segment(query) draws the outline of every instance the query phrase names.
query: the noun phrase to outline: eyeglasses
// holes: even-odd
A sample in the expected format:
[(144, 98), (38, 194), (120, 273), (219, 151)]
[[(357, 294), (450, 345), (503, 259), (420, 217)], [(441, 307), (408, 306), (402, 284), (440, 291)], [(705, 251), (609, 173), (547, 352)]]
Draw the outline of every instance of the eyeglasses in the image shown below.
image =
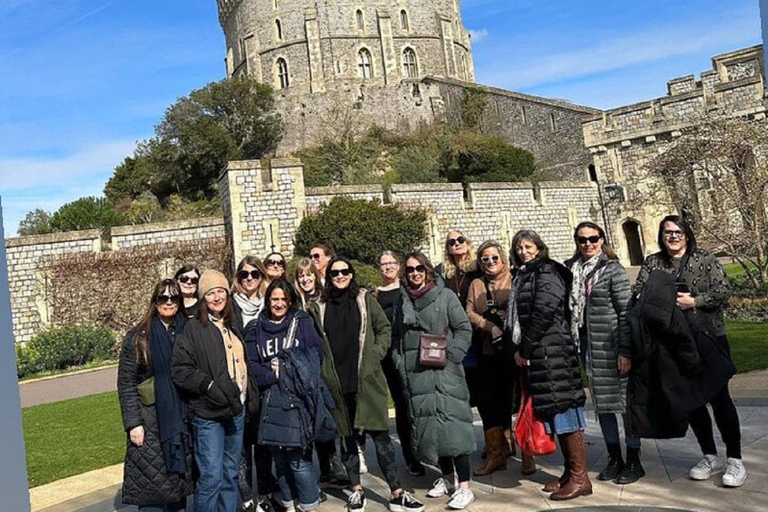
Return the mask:
[(339, 275), (346, 277), (350, 275), (352, 271), (348, 268), (344, 268), (346, 269), (342, 269), (330, 270), (329, 272), (331, 277), (334, 278), (341, 276)]
[(312, 253), (311, 255), (310, 253), (310, 258), (315, 260), (319, 260), (323, 254), (321, 253)]
[(577, 237), (577, 242), (581, 245), (586, 245), (588, 242), (593, 245), (597, 244), (601, 238), (602, 237), (598, 235), (594, 235), (594, 236), (585, 237), (581, 236)]
[(406, 266), (406, 273), (408, 274), (419, 273), (423, 273), (427, 270), (425, 266), (420, 264), (421, 265), (413, 266)]
[(180, 283), (185, 284), (189, 284), (194, 285), (198, 284), (199, 280), (199, 278), (197, 277), (193, 277), (184, 275), (180, 275), (177, 279)]
[(269, 259), (264, 262), (266, 266), (278, 266), (283, 267), (285, 266), (285, 262), (286, 261), (282, 260)]
[(456, 245), (461, 245), (465, 243), (467, 239), (463, 236), (458, 236), (460, 237), (448, 239), (448, 243), (449, 247), (452, 247)]
[(250, 271), (242, 270), (238, 272), (237, 276), (239, 280), (245, 280), (250, 277), (254, 280), (262, 279), (262, 273), (258, 270), (252, 270)]
[(685, 232), (680, 230), (668, 230), (663, 232), (663, 236), (666, 238), (685, 238)]
[(482, 257), (480, 261), (484, 264), (488, 264), (492, 262), (495, 263), (499, 261), (500, 257), (497, 255), (492, 255), (494, 256), (486, 257)]
[(397, 262), (386, 262), (384, 263), (380, 263), (380, 268), (392, 268), (397, 266), (400, 264)]
[(169, 295), (167, 294), (162, 294), (157, 296), (155, 302), (159, 305), (165, 304), (169, 302), (178, 303), (180, 296), (176, 294)]

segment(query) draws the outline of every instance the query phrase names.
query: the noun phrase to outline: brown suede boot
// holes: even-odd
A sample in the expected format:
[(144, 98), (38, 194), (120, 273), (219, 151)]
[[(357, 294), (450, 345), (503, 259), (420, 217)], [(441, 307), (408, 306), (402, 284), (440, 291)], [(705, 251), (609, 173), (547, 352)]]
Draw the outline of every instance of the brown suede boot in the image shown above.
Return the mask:
[(563, 456), (564, 462), (564, 470), (560, 477), (556, 480), (551, 481), (545, 484), (543, 491), (550, 493), (558, 491), (560, 487), (566, 484), (569, 478), (570, 473), (569, 470), (570, 466), (566, 444), (563, 441), (563, 436), (558, 436), (558, 439)]
[(579, 431), (562, 437), (561, 442), (568, 446), (568, 450), (570, 465), (568, 482), (561, 486), (561, 488), (550, 496), (550, 499), (557, 501), (568, 500), (592, 494), (592, 485), (589, 479), (587, 471), (587, 454), (583, 431)]
[(505, 459), (516, 454), (516, 445), (513, 434), (511, 428), (506, 428), (503, 432), (505, 441), (502, 446), (502, 454)]
[(473, 473), (474, 476), (484, 476), (501, 469), (506, 469), (506, 460), (502, 455), (502, 445), (505, 441), (502, 427), (495, 427), (485, 431), (485, 437), (487, 456), (484, 465)]
[(537, 470), (534, 456), (523, 453), (521, 456), (521, 474), (527, 476), (534, 474)]

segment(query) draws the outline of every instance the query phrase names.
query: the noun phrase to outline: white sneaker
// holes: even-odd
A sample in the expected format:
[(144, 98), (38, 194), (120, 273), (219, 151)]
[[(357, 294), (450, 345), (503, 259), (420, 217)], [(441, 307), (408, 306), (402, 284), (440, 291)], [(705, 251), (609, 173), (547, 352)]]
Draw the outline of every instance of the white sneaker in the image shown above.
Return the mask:
[(689, 475), (691, 479), (700, 481), (707, 480), (713, 475), (711, 474), (722, 472), (723, 468), (722, 464), (716, 455), (705, 455), (702, 460), (689, 471)]
[(459, 487), (453, 494), (448, 504), (448, 508), (455, 510), (461, 510), (465, 508), (471, 504), (475, 499), (473, 491), (469, 488)]
[(727, 487), (739, 487), (743, 485), (747, 478), (747, 473), (742, 460), (734, 458), (727, 458), (725, 471), (722, 477), (722, 484)]
[(432, 487), (426, 494), (427, 497), (432, 498), (437, 498), (452, 494), (454, 489), (449, 487), (447, 479), (443, 477), (440, 477), (433, 482)]
[(366, 474), (368, 471), (368, 467), (365, 458), (365, 453), (363, 449), (359, 446), (358, 445), (359, 467), (359, 473), (362, 474)]

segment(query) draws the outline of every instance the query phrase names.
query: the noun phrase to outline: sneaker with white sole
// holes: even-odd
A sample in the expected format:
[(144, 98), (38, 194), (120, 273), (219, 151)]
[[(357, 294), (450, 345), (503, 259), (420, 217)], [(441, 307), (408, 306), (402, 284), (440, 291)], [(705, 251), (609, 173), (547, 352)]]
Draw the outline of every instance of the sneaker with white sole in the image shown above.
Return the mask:
[(366, 474), (368, 471), (368, 467), (366, 462), (364, 449), (362, 447), (358, 446), (359, 466), (359, 473), (362, 474)]
[(366, 504), (366, 500), (364, 492), (362, 489), (354, 490), (348, 497), (347, 507), (350, 512), (364, 512)]
[(444, 477), (440, 477), (433, 482), (432, 487), (425, 495), (429, 498), (437, 498), (453, 494), (454, 488), (449, 487), (448, 480)]
[(392, 512), (423, 512), (425, 505), (416, 499), (408, 492), (403, 490), (400, 495), (394, 498), (389, 501), (389, 510)]
[(453, 494), (447, 506), (450, 509), (456, 510), (460, 510), (464, 509), (468, 506), (475, 501), (475, 496), (471, 488), (465, 487), (459, 487)]
[(716, 455), (710, 455), (708, 454), (703, 457), (701, 461), (697, 464), (688, 472), (691, 479), (700, 481), (707, 480), (714, 474), (722, 472), (723, 468), (722, 464)]
[(725, 471), (722, 477), (722, 484), (727, 487), (739, 487), (743, 485), (747, 478), (747, 473), (744, 465), (742, 459), (728, 458), (726, 462)]

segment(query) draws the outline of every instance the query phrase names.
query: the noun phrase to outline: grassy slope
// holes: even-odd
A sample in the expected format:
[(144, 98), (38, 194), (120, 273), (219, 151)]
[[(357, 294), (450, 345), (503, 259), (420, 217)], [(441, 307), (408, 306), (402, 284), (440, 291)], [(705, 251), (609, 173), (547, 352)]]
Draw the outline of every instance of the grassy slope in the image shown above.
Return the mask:
[(768, 324), (764, 323), (729, 320), (727, 324), (727, 332), (732, 350), (732, 357), (739, 373), (768, 368), (768, 333)]
[(55, 403), (29, 407), (22, 410), (29, 486), (33, 487), (56, 480), (121, 462), (124, 458), (126, 437), (122, 427), (119, 405), (116, 391)]

